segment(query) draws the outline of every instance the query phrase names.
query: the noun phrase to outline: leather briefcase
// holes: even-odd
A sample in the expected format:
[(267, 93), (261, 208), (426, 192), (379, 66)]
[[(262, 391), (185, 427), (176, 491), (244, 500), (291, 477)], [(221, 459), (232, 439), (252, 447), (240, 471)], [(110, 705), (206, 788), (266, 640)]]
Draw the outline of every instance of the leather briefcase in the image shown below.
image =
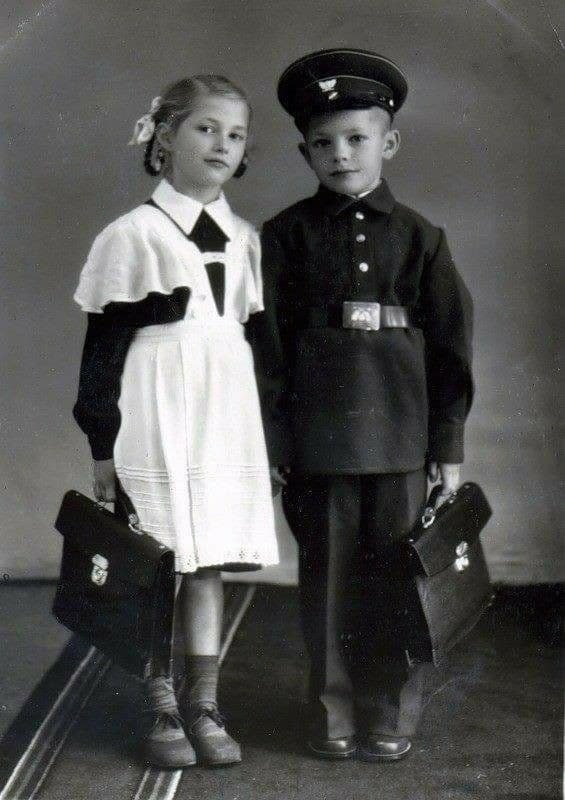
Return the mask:
[[(127, 521), (76, 491), (68, 491), (64, 497), (54, 526), (64, 537), (60, 575), (53, 607), (53, 612), (58, 621), (102, 651), (127, 671), (143, 677), (149, 664), (153, 674), (169, 674), (170, 665), (175, 582), (174, 552), (139, 529), (133, 507), (129, 504)], [(121, 492), (118, 496), (122, 503), (130, 500)]]
[(433, 490), (421, 520), (412, 532), (408, 542), (410, 564), (416, 588), (410, 613), (409, 654), (416, 661), (431, 661), (437, 665), (441, 664), (454, 645), (471, 630), (492, 601), (493, 592), (479, 535), (492, 513), (485, 495), (477, 484), (469, 482), (464, 484), (436, 511), (434, 505), (440, 486)]

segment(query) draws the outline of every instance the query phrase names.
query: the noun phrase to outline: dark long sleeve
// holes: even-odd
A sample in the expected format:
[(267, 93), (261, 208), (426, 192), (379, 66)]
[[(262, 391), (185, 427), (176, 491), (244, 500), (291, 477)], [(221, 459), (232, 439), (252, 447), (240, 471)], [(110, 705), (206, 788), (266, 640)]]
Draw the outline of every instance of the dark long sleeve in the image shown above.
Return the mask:
[(114, 446), (121, 422), (121, 417), (118, 405), (121, 387), (121, 379), (128, 350), (138, 328), (150, 325), (173, 322), (183, 318), (189, 298), (189, 288), (179, 287), (170, 295), (152, 293), (143, 300), (133, 303), (109, 303), (102, 314), (88, 314), (88, 322), (80, 370), (78, 396), (73, 409), (73, 415), (82, 431), (87, 435), (94, 460), (112, 459)]
[(100, 460), (112, 458), (114, 445), (120, 426), (121, 418), (118, 406), (123, 368), (129, 347), (135, 333), (135, 327), (125, 323), (118, 314), (88, 314), (88, 323), (82, 357), (77, 400), (73, 409), (73, 414), (80, 428), (88, 437), (93, 459)]
[(280, 281), (289, 273), (283, 268), (284, 255), (280, 244), (271, 230), (267, 228), (262, 232), (262, 258), (263, 290), (265, 310), (251, 316), (246, 326), (246, 335), (252, 347), (268, 452), (270, 463), (275, 466), (290, 464), (292, 447), (288, 421), (289, 405), (288, 397), (289, 389), (289, 355), (288, 338), (284, 333), (289, 331), (288, 308), (283, 301), (279, 288)]
[(424, 331), (427, 385), (429, 406), (428, 455), (431, 460), (443, 463), (462, 463), (464, 456), (464, 425), (473, 399), (473, 384), (471, 372), (472, 348), (471, 344), (473, 323), (471, 297), (453, 263), (444, 233), (440, 231), (439, 240), (436, 250), (425, 265), (422, 277), (421, 311)]

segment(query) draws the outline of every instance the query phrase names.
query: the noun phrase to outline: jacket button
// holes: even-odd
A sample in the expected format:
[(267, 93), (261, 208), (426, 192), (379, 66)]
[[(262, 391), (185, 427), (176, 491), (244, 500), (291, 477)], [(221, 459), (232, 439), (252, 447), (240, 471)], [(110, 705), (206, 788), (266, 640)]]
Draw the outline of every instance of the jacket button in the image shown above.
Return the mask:
[(355, 238), (357, 242), (361, 243), (366, 241), (366, 237), (364, 234), (360, 233), (361, 234), (357, 234)]
[(363, 212), (359, 211), (355, 212), (355, 218), (359, 220), (364, 220), (365, 216)]
[(369, 265), (365, 262), (361, 262), (359, 265), (359, 268), (361, 272), (366, 273), (369, 269)]

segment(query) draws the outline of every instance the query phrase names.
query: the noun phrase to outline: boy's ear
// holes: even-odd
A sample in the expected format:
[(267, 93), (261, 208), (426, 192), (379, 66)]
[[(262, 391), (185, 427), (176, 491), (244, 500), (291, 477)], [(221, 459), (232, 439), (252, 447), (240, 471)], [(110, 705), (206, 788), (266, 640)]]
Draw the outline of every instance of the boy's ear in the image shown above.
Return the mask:
[(300, 152), (306, 161), (309, 167), (310, 165), (311, 168), (311, 159), (309, 151), (307, 146), (305, 142), (302, 142), (298, 144), (298, 148)]
[(383, 159), (388, 160), (392, 159), (395, 156), (399, 149), (401, 141), (400, 132), (396, 129), (390, 129), (385, 135), (384, 140), (383, 155)]

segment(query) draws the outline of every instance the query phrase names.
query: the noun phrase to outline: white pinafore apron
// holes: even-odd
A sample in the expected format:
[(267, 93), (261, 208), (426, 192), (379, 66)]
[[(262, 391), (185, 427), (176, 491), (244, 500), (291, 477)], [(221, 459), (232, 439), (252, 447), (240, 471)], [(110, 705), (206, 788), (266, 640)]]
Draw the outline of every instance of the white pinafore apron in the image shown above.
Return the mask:
[(129, 350), (123, 376), (120, 403), (122, 422), (114, 450), (117, 475), (138, 511), (142, 528), (175, 551), (177, 571), (190, 572), (201, 566), (231, 563), (272, 564), (278, 561), (267, 459), (251, 352), (239, 321), (212, 315), (201, 321), (189, 318), (173, 323), (140, 329)]

